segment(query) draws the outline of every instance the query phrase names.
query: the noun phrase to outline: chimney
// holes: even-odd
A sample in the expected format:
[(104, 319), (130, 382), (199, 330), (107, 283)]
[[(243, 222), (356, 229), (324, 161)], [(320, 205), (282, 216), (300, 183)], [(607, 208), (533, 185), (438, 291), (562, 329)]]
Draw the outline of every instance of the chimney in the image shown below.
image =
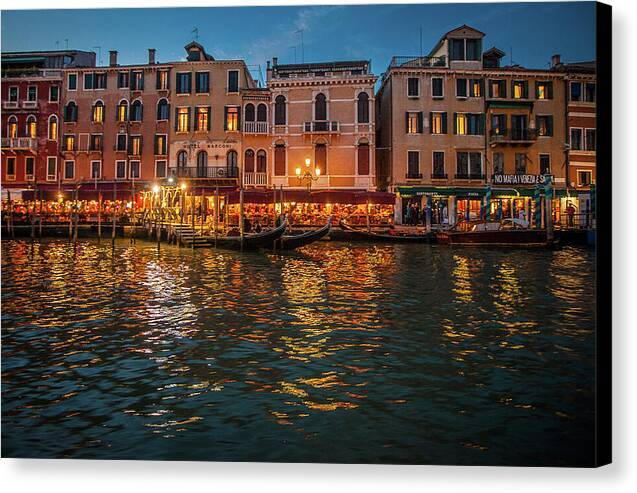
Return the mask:
[(153, 65), (156, 63), (155, 58), (156, 53), (156, 49), (152, 48), (148, 49), (148, 63), (149, 65)]
[(113, 67), (113, 66), (117, 66), (117, 58), (118, 52), (114, 50), (110, 50), (112, 51), (109, 51), (109, 65)]
[(278, 59), (277, 57), (273, 57), (272, 61), (272, 65), (275, 66), (279, 65), (278, 64)]
[(267, 82), (268, 84), (272, 77), (272, 69), (270, 64), (270, 60), (267, 60), (266, 77), (266, 84)]
[(551, 66), (554, 67), (561, 65), (561, 55), (559, 54), (554, 54), (551, 59)]

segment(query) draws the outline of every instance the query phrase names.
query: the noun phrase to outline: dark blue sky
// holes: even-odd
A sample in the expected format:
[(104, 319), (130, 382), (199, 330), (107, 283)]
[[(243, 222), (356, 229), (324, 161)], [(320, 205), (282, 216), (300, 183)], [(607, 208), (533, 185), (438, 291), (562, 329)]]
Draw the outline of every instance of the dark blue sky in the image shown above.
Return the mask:
[(371, 59), (373, 71), (378, 74), (384, 71), (393, 55), (419, 55), (419, 29), (422, 28), (423, 51), (426, 55), (443, 33), (465, 23), (486, 33), (485, 49), (495, 45), (507, 53), (505, 62), (509, 63), (512, 48), (514, 62), (533, 68), (546, 68), (553, 53), (560, 53), (565, 61), (591, 60), (595, 55), (595, 18), (593, 2), (562, 2), (558, 3), (499, 3), (400, 5), (213, 8), (184, 8), (2, 11), (2, 51), (40, 50), (65, 48), (67, 38), (69, 48), (97, 51), (96, 46), (102, 46), (102, 62), (108, 63), (108, 50), (118, 49), (121, 64), (146, 62), (146, 48), (155, 47), (159, 61), (172, 61), (184, 58), (183, 46), (194, 38), (190, 31), (196, 26), (199, 30), (199, 40), (215, 58), (243, 58), (256, 74), (259, 63), (264, 73), (266, 61), (277, 55), (280, 62), (293, 62), (301, 60), (300, 34), (294, 32), (303, 28), (305, 62), (344, 59)]

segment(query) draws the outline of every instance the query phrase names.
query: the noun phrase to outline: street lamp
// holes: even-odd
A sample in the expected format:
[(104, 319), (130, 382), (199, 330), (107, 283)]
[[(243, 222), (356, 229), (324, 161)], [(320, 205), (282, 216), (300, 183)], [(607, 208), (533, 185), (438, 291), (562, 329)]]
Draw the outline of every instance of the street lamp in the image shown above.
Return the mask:
[(317, 181), (320, 177), (321, 173), (321, 169), (315, 166), (312, 173), (311, 166), (311, 162), (310, 158), (305, 158), (305, 167), (304, 171), (300, 166), (295, 169), (295, 173), (300, 182), (307, 181), (308, 191), (312, 190), (311, 189), (311, 185), (313, 181)]

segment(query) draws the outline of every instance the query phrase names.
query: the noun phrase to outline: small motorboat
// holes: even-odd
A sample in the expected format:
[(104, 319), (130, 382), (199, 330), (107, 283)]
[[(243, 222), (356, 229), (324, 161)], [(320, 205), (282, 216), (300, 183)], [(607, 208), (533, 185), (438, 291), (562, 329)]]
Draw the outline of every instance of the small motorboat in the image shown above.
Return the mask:
[(299, 234), (284, 234), (279, 239), (274, 242), (274, 249), (290, 250), (305, 246), (319, 240), (328, 234), (331, 228), (331, 216), (326, 224), (326, 225), (319, 229), (303, 232)]
[(261, 248), (271, 248), (274, 241), (280, 239), (283, 235), (288, 226), (287, 218), (283, 217), (281, 223), (273, 229), (251, 234), (246, 234), (242, 237), (237, 235), (229, 236), (207, 236), (205, 237), (209, 245), (224, 248), (244, 250), (255, 250)]
[(339, 224), (342, 229), (351, 233), (353, 238), (362, 240), (371, 241), (407, 243), (435, 243), (437, 238), (435, 233), (429, 233), (414, 235), (405, 234), (395, 230), (390, 229), (385, 232), (377, 232), (369, 230), (356, 229), (348, 225), (344, 219), (341, 219)]
[(511, 218), (500, 221), (485, 221), (463, 222), (446, 231), (437, 232), (438, 243), (453, 245), (508, 247), (549, 247), (555, 242), (550, 242), (547, 238), (547, 232), (543, 229), (529, 229), (527, 221)]

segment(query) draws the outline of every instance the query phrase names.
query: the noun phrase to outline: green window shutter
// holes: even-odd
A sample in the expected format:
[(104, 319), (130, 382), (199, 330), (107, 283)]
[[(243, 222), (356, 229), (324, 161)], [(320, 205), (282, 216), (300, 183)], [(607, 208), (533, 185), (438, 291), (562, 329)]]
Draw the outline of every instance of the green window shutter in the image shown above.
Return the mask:
[(489, 96), (491, 99), (493, 96), (493, 81), (489, 80), (488, 82)]
[(429, 115), (429, 123), (430, 133), (433, 133), (433, 112), (430, 112)]
[(444, 112), (442, 114), (442, 132), (443, 134), (447, 134), (447, 114), (448, 113)]
[(210, 131), (211, 129), (211, 123), (212, 117), (211, 106), (209, 106), (207, 107), (208, 113), (207, 130)]
[(457, 113), (454, 112), (453, 115), (453, 133), (456, 134), (457, 134)]
[(553, 136), (553, 117), (552, 115), (547, 117), (547, 126), (548, 134), (549, 136)]
[(178, 129), (178, 109), (176, 106), (175, 111), (175, 117), (174, 128), (176, 132)]
[(418, 112), (417, 117), (417, 132), (419, 133), (423, 133), (423, 114), (422, 112)]
[(548, 97), (549, 99), (553, 99), (553, 82), (551, 81), (552, 82), (548, 82)]
[(226, 131), (228, 130), (227, 121), (228, 108), (226, 107), (224, 107), (224, 131)]
[(193, 129), (194, 127), (191, 116), (191, 109), (192, 108), (188, 107), (188, 126), (187, 131), (191, 131), (192, 127)]

